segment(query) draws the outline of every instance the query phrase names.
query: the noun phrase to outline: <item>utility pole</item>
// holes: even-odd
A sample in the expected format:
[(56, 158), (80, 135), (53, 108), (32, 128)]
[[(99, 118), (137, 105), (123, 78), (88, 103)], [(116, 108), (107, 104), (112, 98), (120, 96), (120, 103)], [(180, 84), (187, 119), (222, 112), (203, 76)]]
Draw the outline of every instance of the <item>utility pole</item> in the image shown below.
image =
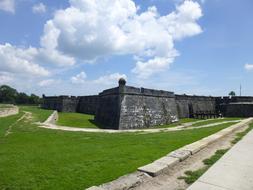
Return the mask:
[(240, 85), (240, 95), (241, 97), (241, 93), (242, 87), (240, 83)]

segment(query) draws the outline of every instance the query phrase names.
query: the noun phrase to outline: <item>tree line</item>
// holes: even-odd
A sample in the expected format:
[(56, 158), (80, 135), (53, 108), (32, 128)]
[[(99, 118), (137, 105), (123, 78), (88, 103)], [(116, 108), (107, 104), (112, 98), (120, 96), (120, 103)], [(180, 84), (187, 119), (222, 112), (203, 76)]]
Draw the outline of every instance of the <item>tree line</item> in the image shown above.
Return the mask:
[(15, 89), (7, 85), (4, 85), (0, 86), (0, 103), (18, 104), (37, 104), (37, 105), (41, 103), (42, 99), (38, 96), (34, 94), (28, 95), (27, 94), (23, 92), (19, 92)]

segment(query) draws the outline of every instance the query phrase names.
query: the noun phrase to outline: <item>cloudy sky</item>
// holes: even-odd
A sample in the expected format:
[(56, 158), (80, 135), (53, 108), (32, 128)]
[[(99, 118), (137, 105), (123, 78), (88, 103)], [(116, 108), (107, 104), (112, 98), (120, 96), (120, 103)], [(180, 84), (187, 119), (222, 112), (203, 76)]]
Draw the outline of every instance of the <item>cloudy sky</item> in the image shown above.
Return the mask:
[(51, 95), (67, 94), (76, 95), (96, 94), (104, 89), (116, 86), (120, 77), (126, 78), (128, 85), (173, 91), (179, 94), (183, 93), (205, 95), (227, 95), (229, 91), (234, 90), (238, 95), (241, 83), (243, 95), (253, 95), (252, 83), (253, 79), (253, 0), (138, 0), (4, 0), (0, 0), (0, 84), (8, 84), (22, 92)]

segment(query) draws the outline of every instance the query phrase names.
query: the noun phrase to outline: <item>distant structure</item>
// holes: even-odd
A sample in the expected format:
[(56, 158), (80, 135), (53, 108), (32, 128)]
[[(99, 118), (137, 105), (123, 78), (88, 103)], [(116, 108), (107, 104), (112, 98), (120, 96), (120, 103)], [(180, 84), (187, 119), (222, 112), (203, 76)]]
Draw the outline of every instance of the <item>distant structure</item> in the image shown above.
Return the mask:
[(60, 112), (76, 112), (95, 115), (95, 121), (104, 128), (117, 129), (132, 129), (153, 127), (154, 126), (168, 124), (176, 121), (180, 118), (192, 118), (196, 117), (207, 118), (216, 117), (220, 115), (228, 117), (248, 117), (253, 116), (253, 97), (240, 96), (226, 97), (197, 96), (181, 95), (175, 95), (173, 92), (126, 86), (126, 79), (120, 78), (118, 87), (105, 90), (98, 95), (90, 96), (57, 96), (47, 97), (43, 95), (43, 101), (42, 108), (56, 110)]

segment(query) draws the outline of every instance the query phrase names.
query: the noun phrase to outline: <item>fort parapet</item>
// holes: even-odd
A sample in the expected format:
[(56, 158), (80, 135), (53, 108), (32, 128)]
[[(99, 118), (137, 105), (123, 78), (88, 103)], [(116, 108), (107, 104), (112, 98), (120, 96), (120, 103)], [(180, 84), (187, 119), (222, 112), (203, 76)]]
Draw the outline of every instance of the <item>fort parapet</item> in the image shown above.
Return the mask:
[(242, 97), (221, 97), (201, 96), (179, 95), (175, 95), (173, 92), (143, 88), (139, 88), (128, 86), (126, 86), (126, 81), (120, 78), (118, 87), (105, 90), (98, 95), (90, 96), (57, 96), (49, 97), (43, 96), (43, 102), (42, 107), (46, 109), (51, 109), (63, 112), (76, 112), (96, 115), (94, 120), (104, 128), (117, 129), (127, 129), (146, 128), (155, 126), (168, 124), (176, 121), (180, 118), (187, 118), (194, 117), (199, 113), (204, 113), (221, 114), (228, 117), (246, 117), (253, 116), (253, 97), (246, 96)]

